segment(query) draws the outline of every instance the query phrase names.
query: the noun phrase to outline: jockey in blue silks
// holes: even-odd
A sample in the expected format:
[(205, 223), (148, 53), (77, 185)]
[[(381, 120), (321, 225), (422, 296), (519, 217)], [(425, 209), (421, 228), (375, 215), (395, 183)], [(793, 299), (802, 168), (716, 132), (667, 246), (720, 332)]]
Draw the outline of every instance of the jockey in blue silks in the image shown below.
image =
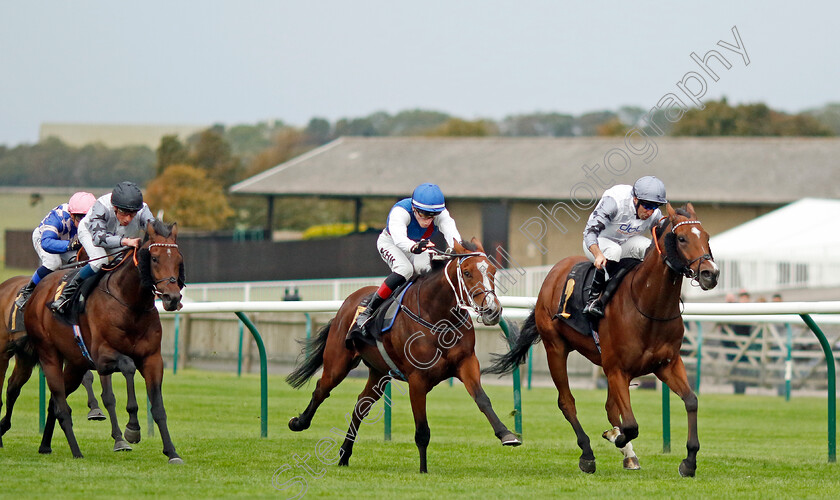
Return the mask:
[(393, 206), (388, 215), (386, 227), (381, 233), (377, 241), (377, 248), (382, 258), (389, 266), (392, 272), (386, 278), (362, 313), (357, 317), (357, 325), (363, 327), (374, 314), (377, 309), (392, 293), (397, 288), (411, 278), (431, 268), (430, 254), (426, 250), (435, 246), (429, 239), (440, 229), (449, 248), (457, 241), (462, 241), (454, 220), (446, 209), (443, 192), (436, 184), (424, 183), (417, 187), (410, 198), (402, 199)]

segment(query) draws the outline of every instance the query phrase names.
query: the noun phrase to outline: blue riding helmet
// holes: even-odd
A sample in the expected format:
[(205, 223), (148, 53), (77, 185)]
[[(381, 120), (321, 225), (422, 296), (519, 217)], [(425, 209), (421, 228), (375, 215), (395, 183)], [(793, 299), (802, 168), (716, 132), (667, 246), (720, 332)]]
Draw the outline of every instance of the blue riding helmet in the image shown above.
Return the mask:
[(442, 212), (445, 208), (445, 201), (444, 196), (441, 190), (437, 185), (429, 183), (425, 183), (418, 186), (414, 191), (412, 195), (412, 206), (417, 209), (422, 211), (436, 214)]

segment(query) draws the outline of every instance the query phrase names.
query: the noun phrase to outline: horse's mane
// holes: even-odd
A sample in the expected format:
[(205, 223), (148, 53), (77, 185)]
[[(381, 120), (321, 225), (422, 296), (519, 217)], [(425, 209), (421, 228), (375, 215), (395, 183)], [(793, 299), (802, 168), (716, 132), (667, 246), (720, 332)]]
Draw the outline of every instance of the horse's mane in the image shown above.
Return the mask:
[[(432, 274), (438, 272), (443, 269), (446, 265), (448, 261), (444, 260), (432, 260), (431, 265), (431, 269), (424, 272), (419, 276), (431, 275)], [(460, 241), (459, 243), (469, 252), (475, 252), (479, 251), (478, 246), (469, 241)]]

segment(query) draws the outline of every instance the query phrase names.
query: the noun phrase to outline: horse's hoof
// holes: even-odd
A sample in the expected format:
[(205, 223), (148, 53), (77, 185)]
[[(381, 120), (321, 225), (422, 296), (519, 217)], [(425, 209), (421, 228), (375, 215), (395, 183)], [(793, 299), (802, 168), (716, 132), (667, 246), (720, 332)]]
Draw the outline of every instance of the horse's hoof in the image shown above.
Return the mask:
[(596, 465), (595, 460), (590, 460), (581, 458), (579, 461), (579, 467), (582, 472), (589, 474), (593, 474), (596, 470)]
[(124, 440), (120, 439), (115, 441), (114, 450), (112, 450), (116, 452), (123, 451), (132, 451), (132, 447)]
[(299, 417), (292, 417), (289, 421), (288, 425), (290, 429), (294, 432), (299, 432), (307, 429), (308, 427), (301, 424)]
[(500, 438), (500, 440), (503, 446), (518, 446), (522, 444), (522, 441), (516, 436), (512, 433), (508, 433)]
[(617, 426), (607, 430), (602, 433), (602, 437), (607, 440), (611, 442), (614, 442), (616, 438), (620, 435), (620, 430)]
[(168, 460), (168, 463), (174, 465), (183, 465), (184, 463), (184, 461), (179, 457), (173, 457)]
[(338, 466), (342, 466), (345, 467), (349, 466), (349, 460), (346, 460), (343, 458), (339, 460), (338, 465)]
[(124, 432), (124, 436), (125, 440), (133, 444), (138, 444), (141, 440), (141, 433), (140, 429), (131, 429), (127, 427)]
[(98, 408), (93, 408), (95, 409), (91, 409), (87, 415), (87, 420), (92, 421), (102, 421), (106, 419), (106, 418), (102, 411)]
[(686, 460), (683, 460), (680, 464), (679, 468), (679, 472), (680, 476), (685, 477), (695, 477), (696, 467), (691, 467), (693, 466), (688, 465)]
[(623, 459), (623, 466), (625, 470), (640, 470), (640, 466), (637, 456), (629, 457)]
[(51, 450), (52, 451), (50, 447), (40, 447), (38, 451), (39, 454), (51, 454)]

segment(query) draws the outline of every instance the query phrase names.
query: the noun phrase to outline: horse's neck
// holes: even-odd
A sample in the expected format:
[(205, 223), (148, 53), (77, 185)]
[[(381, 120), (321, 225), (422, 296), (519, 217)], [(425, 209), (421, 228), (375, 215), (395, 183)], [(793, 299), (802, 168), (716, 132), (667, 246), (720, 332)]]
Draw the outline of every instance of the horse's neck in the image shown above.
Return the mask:
[(682, 275), (674, 272), (665, 263), (663, 255), (653, 248), (645, 258), (641, 265), (636, 268), (635, 275), (631, 277), (630, 281), (632, 288), (631, 292), (634, 296), (639, 307), (647, 313), (655, 315), (659, 313), (666, 316), (672, 313), (679, 302), (682, 284)]
[(109, 291), (112, 293), (118, 293), (124, 302), (129, 305), (143, 304), (154, 300), (154, 296), (147, 290), (142, 287), (141, 282), (141, 278), (139, 269), (134, 263), (131, 256), (126, 256), (128, 260), (113, 271), (109, 281)]
[[(449, 318), (456, 307), (455, 293), (447, 278), (447, 274), (450, 270), (450, 265), (445, 268), (421, 278), (417, 282), (417, 305), (419, 309), (418, 313), (433, 321)], [(453, 277), (449, 277), (451, 283), (457, 287), (457, 276)]]

